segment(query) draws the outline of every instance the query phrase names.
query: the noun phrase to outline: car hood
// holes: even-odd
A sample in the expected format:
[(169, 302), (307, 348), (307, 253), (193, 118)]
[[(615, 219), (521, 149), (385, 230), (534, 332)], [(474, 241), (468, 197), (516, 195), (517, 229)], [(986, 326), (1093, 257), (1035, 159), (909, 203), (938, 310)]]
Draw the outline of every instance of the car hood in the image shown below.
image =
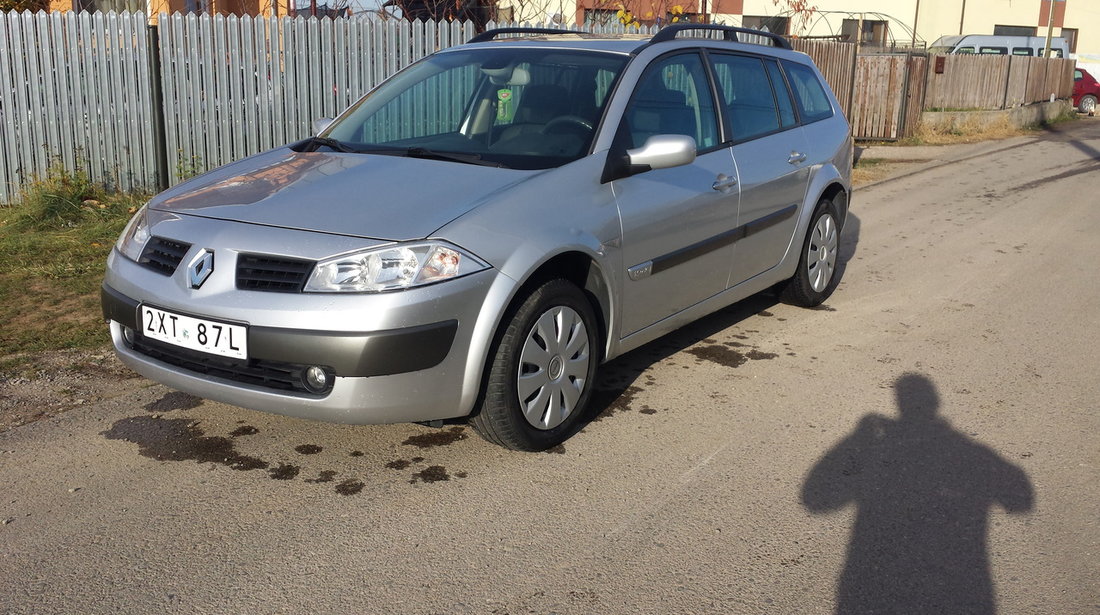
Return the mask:
[(384, 155), (313, 152), (302, 153), (284, 147), (243, 159), (190, 180), (156, 196), (149, 204), (151, 209), (262, 225), (394, 241), (423, 239), (501, 190), (529, 178), (535, 172)]

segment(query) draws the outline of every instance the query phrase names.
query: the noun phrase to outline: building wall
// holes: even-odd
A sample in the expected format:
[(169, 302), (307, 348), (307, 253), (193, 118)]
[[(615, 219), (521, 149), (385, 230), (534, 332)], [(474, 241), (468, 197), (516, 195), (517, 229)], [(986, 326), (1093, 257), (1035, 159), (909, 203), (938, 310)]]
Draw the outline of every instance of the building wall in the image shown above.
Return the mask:
[[(1039, 36), (1046, 35), (1044, 4), (1045, 0), (892, 0), (888, 3), (878, 0), (811, 0), (817, 10), (804, 25), (796, 17), (790, 20), (790, 34), (801, 36), (836, 36), (841, 34), (845, 19), (883, 20), (889, 23), (889, 36), (897, 42), (912, 42), (915, 29), (916, 41), (929, 44), (944, 35), (969, 34), (992, 34), (996, 25), (1034, 27)], [(741, 26), (745, 16), (781, 16), (789, 13), (783, 0), (778, 7), (772, 0), (499, 0), (498, 6), (505, 9), (501, 16), (518, 21), (575, 23), (580, 24), (598, 14), (609, 20), (619, 8), (626, 8), (641, 21), (648, 24), (678, 4), (688, 13), (705, 11), (712, 22)], [(1061, 36), (1061, 26), (1078, 30), (1077, 55), (1100, 55), (1100, 0), (1058, 0), (1054, 7), (1065, 16), (1061, 21), (1055, 20), (1054, 36)]]
[[(818, 13), (811, 18), (808, 29), (790, 32), (797, 35), (822, 36), (839, 33), (844, 17), (857, 19), (862, 11), (866, 20), (878, 20), (882, 14), (890, 24), (891, 36), (899, 41), (911, 40), (914, 22), (918, 40), (930, 43), (944, 35), (971, 34), (992, 34), (995, 25), (1035, 27), (1039, 37), (1046, 34), (1044, 7), (1050, 7), (1041, 0), (892, 0), (888, 4), (878, 0), (814, 0)], [(1064, 20), (1055, 20), (1054, 36), (1061, 36), (1061, 26), (1078, 29), (1077, 54), (1100, 54), (1100, 3), (1096, 0), (1066, 0), (1055, 4), (1056, 11), (1064, 12)], [(744, 15), (775, 15), (785, 13), (770, 0), (744, 0)]]

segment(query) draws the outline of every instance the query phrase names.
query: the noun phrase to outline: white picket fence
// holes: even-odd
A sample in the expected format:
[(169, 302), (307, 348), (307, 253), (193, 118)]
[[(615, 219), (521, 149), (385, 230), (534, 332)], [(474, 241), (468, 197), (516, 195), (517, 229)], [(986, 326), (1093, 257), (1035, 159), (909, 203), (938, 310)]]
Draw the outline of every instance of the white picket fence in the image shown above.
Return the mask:
[[(21, 185), (56, 164), (68, 170), (83, 169), (94, 179), (119, 189), (156, 191), (178, 182), (182, 178), (310, 135), (314, 119), (334, 116), (393, 73), (432, 52), (467, 41), (476, 33), (472, 23), (432, 23), (377, 19), (277, 18), (195, 15), (159, 15), (158, 27), (150, 27), (142, 13), (26, 13), (0, 13), (0, 203), (17, 199)], [(622, 25), (586, 27), (596, 32), (622, 32)]]

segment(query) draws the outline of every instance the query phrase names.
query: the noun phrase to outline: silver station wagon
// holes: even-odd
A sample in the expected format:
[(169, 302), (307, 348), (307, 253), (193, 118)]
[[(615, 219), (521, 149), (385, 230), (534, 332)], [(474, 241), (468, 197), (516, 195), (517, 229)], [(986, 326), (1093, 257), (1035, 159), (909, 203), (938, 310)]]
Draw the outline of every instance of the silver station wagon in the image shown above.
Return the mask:
[(314, 137), (218, 168), (157, 195), (133, 217), (109, 258), (101, 297), (115, 348), (126, 365), (154, 380), (198, 396), (257, 410), (343, 423), (429, 422), (465, 417), (489, 441), (518, 450), (545, 450), (575, 433), (588, 413), (599, 364), (754, 293), (779, 285), (785, 301), (810, 307), (824, 301), (837, 285), (838, 242), (849, 204), (852, 145), (849, 126), (816, 66), (779, 36), (724, 26), (674, 25), (650, 37), (607, 37), (538, 29), (496, 29), (415, 63), (370, 92)]

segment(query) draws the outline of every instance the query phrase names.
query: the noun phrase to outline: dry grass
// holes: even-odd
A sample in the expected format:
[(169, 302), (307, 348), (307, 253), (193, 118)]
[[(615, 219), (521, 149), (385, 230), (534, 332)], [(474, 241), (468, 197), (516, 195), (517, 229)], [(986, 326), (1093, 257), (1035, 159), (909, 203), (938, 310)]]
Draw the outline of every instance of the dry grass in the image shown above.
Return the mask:
[(994, 140), (999, 140), (1031, 134), (1036, 130), (1032, 128), (1019, 128), (1014, 125), (1005, 117), (992, 124), (975, 119), (965, 120), (951, 128), (939, 128), (922, 124), (919, 128), (916, 135), (901, 142), (906, 145), (940, 145), (963, 144)]

